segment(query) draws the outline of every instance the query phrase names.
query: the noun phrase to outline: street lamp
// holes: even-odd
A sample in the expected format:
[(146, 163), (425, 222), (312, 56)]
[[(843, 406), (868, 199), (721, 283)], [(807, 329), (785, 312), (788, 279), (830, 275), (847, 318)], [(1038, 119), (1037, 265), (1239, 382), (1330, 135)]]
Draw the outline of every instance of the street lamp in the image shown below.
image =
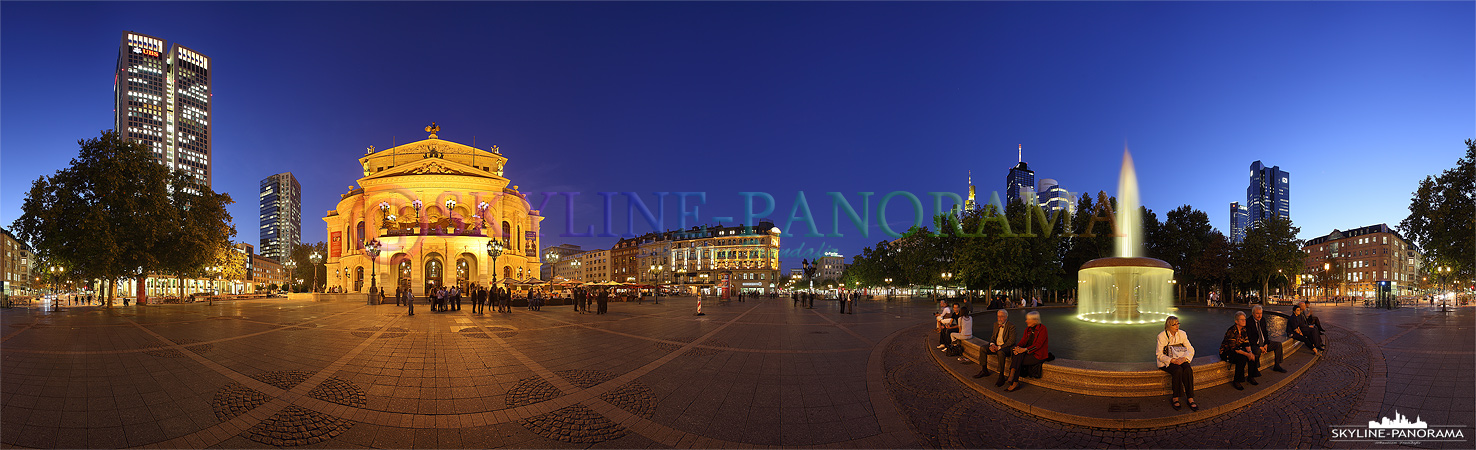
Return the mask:
[(660, 274), (664, 267), (662, 264), (650, 265), (650, 270), (655, 281), (655, 296), (654, 294), (655, 303), (659, 305), (660, 289)]
[(375, 304), (376, 296), (378, 294), (377, 285), (377, 257), (380, 252), (380, 244), (375, 238), (365, 244), (365, 253), (371, 258), (371, 283), (368, 304), (372, 305)]
[(57, 294), (56, 279), (57, 276), (65, 270), (62, 267), (53, 265), (49, 267), (49, 271), (51, 280), (50, 285), (53, 295), (53, 309), (56, 309), (59, 305), (59, 295)]
[(310, 261), (313, 265), (312, 270), (311, 282), (310, 292), (316, 292), (316, 279), (317, 265), (321, 264), (323, 260), (323, 257), (320, 252), (314, 251), (309, 257)]
[[(297, 264), (294, 259), (290, 259), (283, 264), (288, 269), (289, 277), (289, 281), (291, 280), (291, 276), (295, 274), (295, 269)], [(301, 279), (298, 282), (299, 286), (301, 283)], [(292, 289), (288, 289), (289, 292)]]
[(893, 295), (891, 288), (891, 284), (893, 281), (893, 279), (889, 277), (884, 279), (885, 284), (886, 283), (888, 288), (887, 291), (887, 300), (890, 301)]
[(492, 274), (492, 278), (497, 279), (497, 271), (498, 259), (503, 252), (504, 247), (503, 243), (495, 239), (493, 239), (488, 241), (486, 248), (488, 256), (493, 257)]

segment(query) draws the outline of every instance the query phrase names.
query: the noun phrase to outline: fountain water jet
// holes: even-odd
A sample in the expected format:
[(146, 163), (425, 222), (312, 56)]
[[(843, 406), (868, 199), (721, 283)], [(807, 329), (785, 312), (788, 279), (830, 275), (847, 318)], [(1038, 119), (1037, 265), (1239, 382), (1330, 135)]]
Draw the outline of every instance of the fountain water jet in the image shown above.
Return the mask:
[(1173, 267), (1161, 260), (1140, 256), (1142, 248), (1142, 227), (1136, 175), (1131, 155), (1125, 146), (1118, 188), (1116, 219), (1116, 256), (1091, 260), (1084, 264), (1078, 274), (1078, 318), (1085, 321), (1119, 324), (1138, 324), (1160, 322), (1167, 316), (1172, 304), (1173, 291), (1170, 285), (1173, 275)]

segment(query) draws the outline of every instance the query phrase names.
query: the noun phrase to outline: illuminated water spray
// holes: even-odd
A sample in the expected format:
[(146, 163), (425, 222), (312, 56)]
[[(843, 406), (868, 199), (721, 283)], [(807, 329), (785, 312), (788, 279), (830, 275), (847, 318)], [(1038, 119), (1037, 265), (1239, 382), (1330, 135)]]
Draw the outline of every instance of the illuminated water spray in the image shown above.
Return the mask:
[(1131, 156), (1125, 147), (1119, 182), (1115, 215), (1118, 234), (1115, 238), (1116, 256), (1092, 260), (1083, 265), (1078, 273), (1078, 318), (1086, 321), (1114, 324), (1132, 324), (1159, 323), (1168, 315), (1173, 303), (1173, 268), (1164, 261), (1142, 256), (1142, 226), (1136, 175)]

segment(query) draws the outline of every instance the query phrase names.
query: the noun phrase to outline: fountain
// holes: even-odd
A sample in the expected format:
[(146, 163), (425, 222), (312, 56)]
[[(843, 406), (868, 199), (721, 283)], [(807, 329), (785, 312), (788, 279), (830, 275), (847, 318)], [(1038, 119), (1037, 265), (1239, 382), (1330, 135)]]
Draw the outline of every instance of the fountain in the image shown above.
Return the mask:
[(1133, 324), (1162, 323), (1173, 306), (1172, 291), (1173, 268), (1162, 260), (1142, 256), (1142, 231), (1136, 174), (1130, 153), (1125, 147), (1119, 181), (1115, 224), (1117, 256), (1094, 259), (1084, 264), (1078, 274), (1078, 297), (1077, 318), (1089, 322), (1116, 324)]

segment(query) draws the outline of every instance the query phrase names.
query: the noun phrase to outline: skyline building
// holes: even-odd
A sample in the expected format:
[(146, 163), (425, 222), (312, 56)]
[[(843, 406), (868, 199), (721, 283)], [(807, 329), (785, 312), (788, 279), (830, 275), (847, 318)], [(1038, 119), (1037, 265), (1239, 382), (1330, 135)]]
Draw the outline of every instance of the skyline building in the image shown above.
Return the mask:
[(1231, 243), (1238, 244), (1243, 242), (1247, 223), (1247, 211), (1245, 207), (1238, 202), (1231, 202), (1229, 215), (1230, 219), (1230, 234), (1229, 236)]
[(115, 68), (114, 99), (114, 130), (130, 141), (140, 143), (150, 148), (156, 159), (172, 170), (182, 170), (210, 188), (213, 180), (211, 163), (212, 117), (210, 58), (178, 43), (168, 44), (159, 38), (129, 31), (123, 31)]
[(1246, 208), (1248, 212), (1248, 224), (1276, 215), (1284, 218), (1289, 217), (1289, 172), (1280, 170), (1279, 166), (1266, 167), (1258, 160), (1251, 164), (1249, 185), (1247, 189)]
[(1075, 214), (1077, 200), (1075, 194), (1063, 188), (1056, 179), (1043, 178), (1039, 182), (1036, 192), (1038, 204), (1049, 213), (1054, 213), (1060, 211), (1064, 211), (1068, 214)]
[(262, 256), (284, 263), (290, 256), (295, 245), (301, 242), (301, 187), (290, 171), (265, 177), (260, 183), (260, 209), (259, 213), (260, 225), (260, 250)]
[(1006, 199), (1007, 203), (1021, 202), (1023, 198), (1029, 198), (1029, 193), (1033, 192), (1035, 185), (1035, 178), (1033, 170), (1029, 169), (1027, 163), (1023, 163), (1023, 145), (1021, 144), (1017, 149), (1017, 157), (1018, 161), (1017, 165), (1011, 168), (1007, 174), (1006, 187)]

